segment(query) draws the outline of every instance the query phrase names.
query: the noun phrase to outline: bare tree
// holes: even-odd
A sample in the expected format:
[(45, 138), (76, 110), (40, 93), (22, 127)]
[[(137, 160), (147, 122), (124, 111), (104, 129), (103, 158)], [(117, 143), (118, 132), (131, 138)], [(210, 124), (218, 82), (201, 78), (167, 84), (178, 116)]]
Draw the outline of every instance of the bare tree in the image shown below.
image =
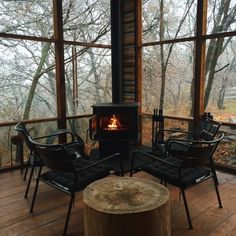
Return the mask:
[[(36, 103), (39, 109), (44, 104), (48, 111), (55, 115), (55, 99), (56, 95), (55, 84), (55, 72), (54, 51), (53, 44), (46, 42), (36, 43), (23, 40), (18, 40), (10, 41), (0, 39), (0, 50), (8, 50), (16, 58), (8, 58), (2, 59), (2, 63), (11, 62), (8, 68), (8, 72), (0, 82), (0, 86), (5, 83), (7, 76), (9, 79), (8, 88), (13, 97), (8, 96), (7, 100), (12, 110), (19, 106), (18, 114), (23, 114), (22, 119), (29, 119), (31, 114), (35, 110)], [(107, 34), (110, 30), (109, 13), (107, 1), (85, 1), (69, 0), (63, 2), (63, 19), (64, 35), (66, 40), (70, 40), (93, 43), (100, 42), (109, 42)], [(52, 2), (48, 0), (44, 1), (29, 1), (25, 2), (11, 1), (4, 1), (0, 3), (0, 8), (1, 14), (0, 21), (3, 32), (17, 34), (22, 34), (46, 37), (53, 37), (52, 12)], [(80, 79), (78, 86), (80, 86), (80, 94), (86, 93), (86, 87), (90, 86), (90, 88), (96, 84), (97, 88), (107, 90), (104, 86), (109, 85), (104, 82), (99, 82), (101, 73), (100, 68), (102, 59), (107, 53), (103, 54), (103, 50), (101, 50), (101, 55), (98, 55), (99, 60), (94, 59), (94, 54), (89, 47), (78, 47), (77, 54), (80, 63), (83, 58), (90, 70), (79, 71)], [(67, 98), (68, 104), (73, 103), (70, 93), (73, 85), (69, 82), (73, 76), (71, 66), (67, 66), (73, 60), (72, 55), (69, 55), (70, 47), (65, 46), (65, 54), (70, 56), (65, 56), (67, 88)], [(91, 81), (91, 75), (95, 76), (97, 81)], [(82, 101), (79, 102), (80, 109), (82, 109)], [(15, 97), (15, 104), (14, 106), (12, 98)], [(109, 77), (105, 75), (102, 77), (108, 79)], [(15, 16), (14, 21), (10, 20)], [(49, 93), (52, 99), (48, 98)], [(18, 79), (13, 80), (13, 76)], [(7, 85), (2, 85), (5, 89)], [(104, 94), (100, 94), (99, 99)], [(104, 71), (109, 72), (106, 68)], [(85, 100), (91, 99), (87, 97)], [(40, 111), (36, 115), (40, 115)], [(14, 67), (14, 70), (9, 69)], [(28, 93), (27, 97), (24, 95)]]
[[(204, 107), (206, 108), (208, 104), (215, 76), (217, 70), (218, 62), (219, 57), (224, 53), (227, 46), (231, 41), (232, 37), (226, 38), (214, 38), (210, 39), (206, 56), (206, 68), (207, 82), (205, 92)], [(211, 33), (213, 34), (220, 32), (224, 32), (230, 29), (231, 25), (235, 24), (236, 20), (236, 5), (230, 6), (232, 0), (216, 0), (209, 2), (212, 4), (213, 14), (213, 22), (208, 23), (213, 25)], [(217, 3), (219, 4), (217, 7)]]
[[(160, 68), (160, 73), (155, 72), (154, 78), (159, 76), (160, 78), (157, 83), (159, 88), (156, 92), (155, 96), (156, 100), (151, 106), (156, 106), (156, 104), (159, 104), (159, 108), (163, 109), (165, 101), (165, 97), (173, 96), (177, 106), (178, 102), (177, 102), (181, 88), (178, 86), (181, 85), (181, 86), (185, 83), (179, 83), (179, 80), (184, 79), (179, 76), (175, 79), (172, 75), (173, 80), (177, 80), (175, 86), (170, 85), (175, 85), (171, 81), (171, 78), (167, 79), (168, 77), (167, 73), (168, 69), (173, 72), (172, 68), (175, 66), (173, 66), (178, 60), (177, 43), (171, 43), (165, 44), (165, 40), (170, 39), (176, 39), (180, 37), (180, 36), (185, 37), (193, 34), (193, 29), (189, 26), (190, 22), (189, 18), (193, 7), (194, 7), (194, 0), (189, 0), (182, 4), (177, 16), (173, 9), (177, 8), (176, 7), (176, 1), (167, 1), (159, 0), (157, 1), (150, 1), (146, 3), (147, 13), (145, 10), (143, 15), (144, 17), (144, 39), (150, 41), (160, 41), (160, 46), (159, 46), (155, 47), (158, 60), (153, 63), (156, 63), (156, 68)], [(153, 55), (145, 66), (150, 67), (150, 63), (151, 62)], [(155, 3), (155, 4), (152, 8), (150, 3)], [(175, 54), (173, 53), (175, 45), (176, 47)], [(178, 63), (180, 68), (184, 65)], [(155, 86), (152, 79), (152, 87)], [(151, 14), (148, 14), (148, 11), (151, 11)], [(188, 58), (189, 54), (184, 56)], [(149, 100), (150, 100), (150, 96), (147, 95)], [(178, 71), (180, 69), (174, 68)], [(189, 78), (192, 77), (190, 73)], [(144, 57), (146, 56), (144, 51)], [(186, 26), (187, 23), (188, 29)], [(176, 59), (176, 62), (173, 61)], [(157, 48), (159, 47), (159, 51)], [(149, 74), (148, 70), (146, 70)]]

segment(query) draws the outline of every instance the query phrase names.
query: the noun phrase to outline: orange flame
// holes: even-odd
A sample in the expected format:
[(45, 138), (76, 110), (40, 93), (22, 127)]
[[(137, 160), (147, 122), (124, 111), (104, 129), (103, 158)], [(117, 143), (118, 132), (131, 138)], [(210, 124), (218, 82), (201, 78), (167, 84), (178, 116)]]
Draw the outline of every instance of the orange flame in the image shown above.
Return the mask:
[(116, 128), (121, 127), (121, 125), (119, 121), (114, 114), (113, 115), (110, 120), (110, 124), (108, 124), (108, 127), (111, 128)]

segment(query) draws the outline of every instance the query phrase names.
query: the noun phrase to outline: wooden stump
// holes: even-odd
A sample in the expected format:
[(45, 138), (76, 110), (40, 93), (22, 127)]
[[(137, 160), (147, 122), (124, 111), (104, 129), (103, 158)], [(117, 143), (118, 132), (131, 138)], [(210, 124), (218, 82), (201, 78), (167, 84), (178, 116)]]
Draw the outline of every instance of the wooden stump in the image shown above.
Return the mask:
[(109, 177), (94, 182), (87, 187), (84, 191), (84, 196), (85, 209), (84, 213), (85, 221), (85, 235), (88, 236), (171, 236), (170, 218), (169, 191), (163, 186), (154, 182), (142, 179), (131, 177)]

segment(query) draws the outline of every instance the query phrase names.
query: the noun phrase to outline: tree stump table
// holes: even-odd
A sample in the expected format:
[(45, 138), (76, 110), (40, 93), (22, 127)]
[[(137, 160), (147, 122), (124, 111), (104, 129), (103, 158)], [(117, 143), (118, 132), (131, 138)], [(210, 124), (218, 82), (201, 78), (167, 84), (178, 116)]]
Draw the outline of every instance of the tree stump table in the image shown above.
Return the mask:
[(83, 198), (85, 205), (84, 217), (85, 221), (85, 235), (88, 236), (171, 236), (170, 219), (169, 191), (165, 187), (155, 182), (133, 177), (109, 177), (94, 182), (86, 187), (83, 194)]

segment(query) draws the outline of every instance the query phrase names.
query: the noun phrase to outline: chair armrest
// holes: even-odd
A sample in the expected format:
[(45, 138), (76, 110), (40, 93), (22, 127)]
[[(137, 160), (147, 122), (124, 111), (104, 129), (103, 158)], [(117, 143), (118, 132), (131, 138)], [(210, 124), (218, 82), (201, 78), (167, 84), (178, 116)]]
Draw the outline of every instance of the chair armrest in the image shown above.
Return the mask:
[(158, 133), (161, 132), (171, 132), (175, 133), (176, 132), (186, 134), (190, 134), (190, 135), (194, 134), (191, 132), (179, 130), (169, 129), (160, 129), (159, 128)]
[(114, 154), (113, 154), (101, 159), (101, 160), (96, 161), (83, 168), (77, 169), (76, 172), (80, 172), (86, 170), (99, 164), (103, 164), (102, 163), (113, 158), (115, 158), (119, 157), (120, 159), (121, 174), (122, 176), (124, 175), (123, 164), (123, 163), (120, 153), (116, 153)]
[(57, 130), (49, 134), (41, 136), (36, 137), (32, 138), (35, 140), (42, 139), (50, 137), (54, 137), (55, 136), (60, 135), (67, 132), (66, 130)]
[(221, 137), (217, 139), (213, 140), (195, 140), (179, 139), (169, 139), (167, 142), (167, 146), (169, 142), (170, 143), (175, 143), (173, 142), (183, 145), (191, 144), (192, 145), (197, 144), (201, 145), (214, 143), (212, 142), (217, 141), (223, 139), (224, 135), (221, 135)]
[[(185, 136), (193, 137), (193, 133), (191, 132), (179, 130), (167, 129), (159, 129), (156, 134), (156, 138), (160, 136), (161, 135), (165, 136), (165, 133), (168, 133), (168, 135), (178, 134), (182, 136), (184, 135)], [(172, 139), (171, 137), (167, 137), (169, 138), (165, 140), (165, 142), (169, 140), (170, 139)], [(178, 138), (173, 138), (173, 139), (177, 139)], [(157, 140), (154, 141), (157, 142)]]
[(167, 149), (167, 153), (169, 149), (170, 150), (171, 150), (171, 146), (174, 144), (177, 144), (181, 146), (188, 147), (189, 147), (189, 144), (193, 144), (194, 142), (194, 141), (183, 139), (171, 139), (167, 140), (167, 145), (166, 143)]
[(58, 129), (60, 130), (57, 130), (47, 135), (43, 136), (35, 137), (34, 140), (46, 139), (46, 144), (52, 144), (55, 139), (60, 136), (63, 135), (69, 134), (71, 137), (72, 141), (75, 141), (75, 139), (80, 142), (83, 143), (84, 143), (82, 139), (82, 138), (79, 137), (79, 135), (73, 132), (63, 129)]
[[(160, 162), (176, 168), (178, 168), (182, 167), (173, 163), (169, 162), (162, 158), (160, 158), (149, 153), (144, 152), (137, 150), (136, 149), (133, 153), (131, 161), (130, 174), (131, 177), (134, 172), (134, 163), (136, 156), (136, 154), (141, 154), (153, 160), (158, 161)], [(149, 164), (150, 164), (150, 162), (146, 163)]]

